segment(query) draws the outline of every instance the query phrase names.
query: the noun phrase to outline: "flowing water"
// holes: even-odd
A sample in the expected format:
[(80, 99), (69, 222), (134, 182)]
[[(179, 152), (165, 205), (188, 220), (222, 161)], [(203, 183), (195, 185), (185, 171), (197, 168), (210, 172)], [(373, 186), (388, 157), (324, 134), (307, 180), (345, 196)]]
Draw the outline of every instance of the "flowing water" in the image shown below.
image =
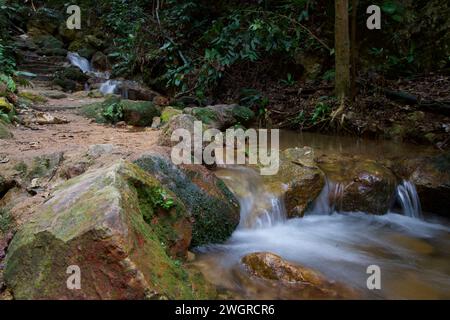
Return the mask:
[(108, 94), (112, 94), (116, 93), (118, 88), (117, 88), (120, 83), (120, 81), (112, 80), (107, 80), (106, 82), (102, 83), (99, 89), (99, 91), (105, 95)]
[(69, 60), (72, 65), (78, 67), (82, 72), (86, 73), (92, 71), (93, 71), (90, 62), (86, 58), (82, 57), (77, 53), (71, 52), (70, 51), (67, 55), (67, 59)]
[[(119, 87), (122, 82), (117, 80), (110, 80), (110, 72), (101, 72), (94, 69), (91, 64), (89, 60), (80, 56), (78, 53), (72, 52), (67, 53), (67, 58), (72, 65), (78, 67), (83, 73), (87, 73), (92, 75), (93, 77), (103, 81), (99, 87), (99, 91), (105, 95), (108, 94), (114, 94), (118, 92)], [(90, 88), (87, 82), (85, 86), (86, 91)]]
[[(356, 290), (359, 298), (382, 299), (450, 298), (450, 229), (447, 222), (429, 214), (425, 217), (421, 214), (420, 203), (414, 185), (407, 181), (400, 182), (396, 194), (399, 211), (379, 216), (358, 212), (339, 212), (339, 203), (331, 203), (331, 199), (338, 199), (342, 186), (331, 181), (327, 182), (321, 194), (303, 218), (287, 219), (282, 200), (267, 192), (259, 175), (252, 169), (244, 167), (220, 168), (216, 174), (222, 178), (239, 199), (241, 207), (240, 224), (226, 244), (205, 246), (197, 249), (196, 265), (200, 268), (207, 278), (225, 293), (235, 298), (252, 299), (295, 299), (304, 298), (301, 293), (267, 281), (261, 281), (249, 277), (240, 262), (244, 255), (255, 252), (271, 252), (279, 255), (284, 259), (319, 271), (329, 279), (343, 284)], [(310, 145), (324, 152), (341, 152), (362, 153), (369, 158), (380, 156), (380, 149), (384, 152), (383, 156), (400, 154), (400, 152), (418, 152), (414, 146), (395, 146), (390, 144), (370, 141), (365, 144), (355, 140), (337, 140), (333, 142), (326, 136), (310, 135), (315, 141), (292, 139), (290, 143), (284, 140), (284, 147)], [(381, 271), (381, 290), (368, 290), (367, 285), (367, 268), (371, 265), (378, 265)]]

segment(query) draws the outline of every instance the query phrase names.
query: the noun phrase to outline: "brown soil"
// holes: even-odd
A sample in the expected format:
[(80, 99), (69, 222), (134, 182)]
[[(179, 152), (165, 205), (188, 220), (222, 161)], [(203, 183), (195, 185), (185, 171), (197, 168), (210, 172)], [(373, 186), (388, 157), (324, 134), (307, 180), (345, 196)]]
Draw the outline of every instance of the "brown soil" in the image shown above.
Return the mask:
[[(0, 157), (12, 160), (20, 160), (58, 151), (70, 154), (82, 152), (88, 149), (89, 145), (100, 144), (112, 144), (116, 146), (120, 153), (130, 155), (147, 151), (155, 146), (159, 132), (148, 128), (142, 129), (137, 129), (130, 126), (118, 127), (97, 124), (78, 114), (78, 107), (100, 100), (83, 97), (81, 94), (74, 94), (62, 99), (50, 99), (45, 103), (34, 108), (36, 110), (44, 110), (52, 116), (68, 119), (69, 123), (65, 124), (54, 124), (40, 125), (34, 124), (26, 125), (19, 125), (12, 129), (13, 139), (0, 140)], [(33, 89), (33, 93), (41, 93), (47, 89)]]

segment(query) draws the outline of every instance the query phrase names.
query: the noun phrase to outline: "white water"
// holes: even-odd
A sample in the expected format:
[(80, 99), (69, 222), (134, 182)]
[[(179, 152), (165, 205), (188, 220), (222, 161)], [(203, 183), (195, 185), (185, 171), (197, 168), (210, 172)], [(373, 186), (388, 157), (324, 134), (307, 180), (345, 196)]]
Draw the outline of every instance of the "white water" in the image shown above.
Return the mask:
[(90, 63), (86, 58), (82, 57), (77, 53), (73, 52), (69, 52), (67, 55), (67, 59), (69, 60), (72, 65), (77, 67), (82, 71), (85, 73), (92, 71), (93, 71)]
[(99, 89), (99, 91), (103, 93), (104, 95), (108, 94), (112, 94), (116, 93), (118, 86), (121, 82), (120, 81), (112, 80), (107, 80), (106, 82), (102, 83), (102, 84)]
[[(92, 75), (96, 78), (106, 80), (100, 85), (99, 91), (105, 95), (108, 94), (112, 94), (117, 93), (119, 85), (123, 82), (116, 80), (110, 80), (110, 72), (100, 72), (93, 69), (90, 62), (86, 58), (82, 57), (77, 53), (70, 52), (67, 54), (67, 58), (73, 66), (75, 66), (85, 73), (88, 73)], [(90, 87), (86, 83), (86, 88)]]
[[(271, 227), (286, 220), (286, 214), (284, 206), (284, 202), (265, 189), (260, 175), (255, 170), (240, 166), (226, 169), (218, 173), (235, 195), (236, 194), (240, 204), (240, 220), (239, 229), (250, 229)], [(242, 177), (237, 180), (236, 177)]]
[[(331, 280), (338, 281), (358, 290), (362, 297), (399, 299), (408, 298), (450, 298), (450, 275), (448, 271), (450, 230), (445, 224), (427, 222), (413, 217), (416, 208), (414, 192), (409, 183), (402, 183), (398, 190), (400, 199), (403, 199), (404, 215), (390, 213), (380, 216), (357, 213), (337, 213), (331, 199), (339, 198), (340, 187), (332, 183), (328, 183), (312, 210), (304, 218), (286, 219), (283, 206), (269, 204), (281, 201), (267, 193), (258, 177), (252, 174), (250, 169), (240, 168), (217, 173), (239, 198), (241, 205), (241, 222), (239, 227), (225, 244), (205, 246), (197, 249), (200, 253), (199, 265), (209, 280), (217, 285), (228, 289), (245, 298), (297, 298), (285, 293), (281, 294), (276, 288), (264, 286), (253, 281), (242, 283), (242, 277), (236, 276), (241, 257), (253, 252), (271, 252), (279, 255), (287, 260), (318, 270)], [(366, 288), (367, 267), (373, 264), (380, 266), (382, 273), (382, 290), (371, 291)]]
[(420, 201), (417, 191), (414, 184), (408, 181), (402, 181), (402, 183), (397, 186), (397, 198), (401, 206), (403, 214), (409, 217), (420, 219), (422, 216)]

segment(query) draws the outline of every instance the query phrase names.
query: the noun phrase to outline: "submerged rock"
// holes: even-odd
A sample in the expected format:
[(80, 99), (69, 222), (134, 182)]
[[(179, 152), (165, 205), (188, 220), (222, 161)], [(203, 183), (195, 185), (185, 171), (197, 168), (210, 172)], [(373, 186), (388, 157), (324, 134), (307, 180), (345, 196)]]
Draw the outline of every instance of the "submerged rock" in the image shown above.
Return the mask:
[(328, 281), (323, 275), (318, 272), (303, 266), (293, 264), (283, 260), (280, 256), (267, 252), (250, 253), (241, 259), (248, 273), (255, 277), (270, 281), (275, 281), (281, 286), (288, 286), (294, 291), (300, 289), (299, 293), (301, 298), (353, 298), (357, 296), (354, 291), (342, 285)]
[[(177, 253), (186, 254), (190, 238), (189, 221), (186, 211), (175, 195), (150, 176), (133, 164), (121, 161), (109, 167), (88, 172), (67, 182), (56, 190), (52, 197), (39, 208), (34, 216), (22, 226), (10, 244), (6, 258), (5, 281), (16, 299), (136, 299), (165, 297), (171, 299), (185, 299), (204, 298), (209, 294), (200, 281), (195, 283), (195, 288), (191, 280), (191, 274), (172, 259), (168, 254)], [(69, 266), (78, 266), (81, 272), (81, 290), (69, 290), (66, 285), (69, 276), (66, 272)]]
[(355, 212), (359, 211), (374, 214), (382, 214), (387, 213), (392, 203), (397, 181), (393, 172), (382, 164), (372, 160), (355, 157), (340, 155), (333, 155), (327, 156), (323, 155), (317, 160), (321, 169), (326, 173), (328, 179), (335, 186), (335, 190), (332, 190), (333, 199), (330, 199), (334, 207), (339, 210), (351, 212)]
[(135, 163), (143, 169), (153, 175), (166, 187), (175, 193), (188, 210), (193, 221), (192, 232), (192, 246), (197, 246), (212, 243), (217, 243), (222, 242), (228, 239), (239, 223), (239, 206), (237, 201), (233, 195), (225, 185), (222, 180), (218, 179), (214, 174), (201, 165), (185, 165), (178, 167), (173, 164), (168, 156), (164, 156), (156, 153), (149, 153), (136, 160)]
[(264, 176), (264, 179), (268, 185), (270, 191), (279, 197), (284, 199), (286, 210), (288, 217), (302, 217), (309, 205), (317, 198), (325, 184), (324, 176), (321, 170), (319, 169), (314, 160), (314, 150), (308, 146), (303, 148), (293, 148), (285, 150), (280, 154), (279, 169), (278, 174), (270, 176)]

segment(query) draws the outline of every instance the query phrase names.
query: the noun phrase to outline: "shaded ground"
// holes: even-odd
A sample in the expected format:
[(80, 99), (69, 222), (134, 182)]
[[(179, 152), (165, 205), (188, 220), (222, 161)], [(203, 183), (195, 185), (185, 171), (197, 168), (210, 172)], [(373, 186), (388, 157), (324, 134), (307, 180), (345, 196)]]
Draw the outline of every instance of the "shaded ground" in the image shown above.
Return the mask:
[[(381, 138), (427, 145), (432, 145), (439, 149), (450, 149), (450, 76), (444, 75), (432, 74), (397, 80), (388, 80), (376, 75), (367, 75), (358, 85), (358, 93), (353, 104), (349, 104), (345, 112), (345, 120), (342, 126), (330, 122), (330, 112), (336, 108), (336, 102), (333, 98), (333, 82), (325, 80), (310, 81), (305, 79), (296, 79), (289, 82), (282, 80), (277, 81), (267, 76), (251, 77), (242, 72), (238, 71), (228, 75), (222, 83), (221, 90), (218, 94), (218, 102), (234, 102), (247, 98), (243, 92), (243, 88), (250, 88), (254, 91), (249, 97), (257, 101), (252, 106), (256, 109), (264, 107), (266, 113), (262, 120), (263, 124), (270, 126), (304, 131), (325, 132), (354, 135), (373, 138)], [(421, 107), (417, 104), (387, 97), (383, 89), (415, 97), (420, 102), (431, 101), (448, 106), (447, 112), (435, 112), (433, 108), (427, 109)], [(266, 105), (262, 102), (266, 98)]]

